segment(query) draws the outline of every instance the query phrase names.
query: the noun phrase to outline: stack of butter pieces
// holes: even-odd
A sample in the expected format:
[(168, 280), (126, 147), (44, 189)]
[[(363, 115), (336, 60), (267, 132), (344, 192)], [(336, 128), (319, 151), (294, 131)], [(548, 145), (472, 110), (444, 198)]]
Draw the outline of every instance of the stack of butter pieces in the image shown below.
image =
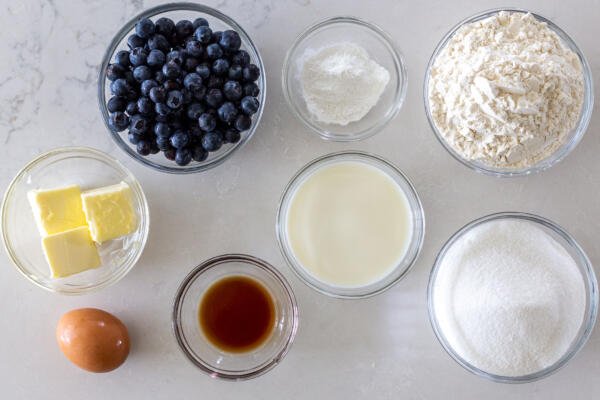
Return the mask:
[(61, 278), (101, 266), (101, 260), (97, 245), (129, 234), (137, 228), (137, 217), (131, 201), (131, 189), (125, 182), (82, 192), (78, 184), (53, 189), (33, 190), (27, 194), (42, 240), (43, 251), (50, 267), (52, 278)]

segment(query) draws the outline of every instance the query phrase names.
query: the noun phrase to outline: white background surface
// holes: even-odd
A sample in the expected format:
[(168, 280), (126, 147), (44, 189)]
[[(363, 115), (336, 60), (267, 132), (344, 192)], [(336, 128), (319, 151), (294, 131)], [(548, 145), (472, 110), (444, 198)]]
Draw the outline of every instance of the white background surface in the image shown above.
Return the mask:
[[(529, 178), (501, 180), (476, 174), (454, 161), (436, 141), (424, 115), (421, 86), (426, 63), (439, 39), (459, 20), (488, 8), (506, 4), (498, 1), (283, 1), (273, 0), (207, 1), (240, 22), (258, 45), (266, 64), (269, 88), (265, 113), (258, 131), (247, 147), (222, 166), (197, 176), (173, 176), (154, 172), (132, 161), (112, 143), (101, 121), (96, 102), (97, 67), (112, 35), (124, 22), (156, 1), (0, 0), (0, 184), (4, 188), (23, 165), (44, 150), (66, 145), (87, 145), (106, 151), (125, 163), (141, 181), (151, 206), (151, 230), (148, 245), (138, 265), (121, 282), (96, 294), (69, 298), (43, 291), (22, 278), (3, 255), (0, 260), (0, 397), (8, 399), (271, 399), (530, 399), (597, 398), (600, 391), (600, 331), (596, 329), (586, 347), (564, 370), (540, 382), (514, 386), (491, 383), (466, 372), (445, 354), (429, 326), (426, 305), (426, 283), (436, 252), (451, 234), (470, 220), (492, 212), (510, 210), (534, 212), (558, 222), (577, 238), (595, 265), (600, 265), (599, 227), (600, 211), (600, 113), (596, 113), (584, 140), (567, 159), (549, 171)], [(426, 241), (420, 259), (408, 277), (386, 293), (368, 300), (344, 301), (329, 299), (307, 288), (290, 272), (277, 248), (274, 230), (276, 205), (284, 185), (295, 171), (317, 156), (345, 149), (367, 150), (390, 159), (410, 176), (423, 202), (427, 219)], [(271, 262), (289, 278), (299, 300), (301, 325), (293, 348), (281, 365), (263, 377), (243, 383), (212, 381), (189, 363), (180, 352), (170, 332), (171, 301), (178, 284), (192, 267), (211, 256), (229, 252), (246, 252)], [(356, 144), (325, 143), (304, 128), (288, 111), (280, 87), (280, 72), (285, 52), (300, 31), (321, 18), (343, 14), (353, 15), (375, 22), (391, 34), (406, 57), (409, 80), (407, 100), (399, 115), (377, 136)], [(55, 343), (54, 328), (61, 313), (83, 306), (99, 307), (118, 315), (130, 328), (132, 353), (124, 366), (110, 374), (96, 375), (83, 372), (66, 361)], [(517, 3), (553, 20), (574, 38), (587, 56), (595, 76), (600, 76), (600, 1), (539, 1)]]

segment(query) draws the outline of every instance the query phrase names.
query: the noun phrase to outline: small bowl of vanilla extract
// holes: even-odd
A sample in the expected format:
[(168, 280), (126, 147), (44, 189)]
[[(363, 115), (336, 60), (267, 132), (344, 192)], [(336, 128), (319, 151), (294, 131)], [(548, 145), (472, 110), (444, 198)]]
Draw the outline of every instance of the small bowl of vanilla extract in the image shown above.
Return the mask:
[(288, 282), (275, 268), (263, 260), (244, 254), (228, 254), (209, 259), (192, 270), (186, 277), (178, 289), (173, 306), (173, 328), (176, 339), (185, 356), (195, 365), (211, 377), (229, 380), (246, 380), (262, 375), (277, 365), (287, 353), (294, 339), (298, 326), (298, 309), (296, 299)]

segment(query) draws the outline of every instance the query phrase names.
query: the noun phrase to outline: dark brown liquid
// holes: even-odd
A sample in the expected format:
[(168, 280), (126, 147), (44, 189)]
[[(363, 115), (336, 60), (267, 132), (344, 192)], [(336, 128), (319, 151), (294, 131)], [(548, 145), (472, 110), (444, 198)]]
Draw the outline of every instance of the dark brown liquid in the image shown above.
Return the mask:
[(234, 276), (221, 279), (208, 288), (200, 302), (199, 311), (199, 319), (200, 327), (209, 341), (221, 350), (237, 353), (250, 351), (262, 345), (269, 337), (273, 329), (275, 321), (275, 310), (273, 298), (266, 288), (254, 279), (242, 276)]

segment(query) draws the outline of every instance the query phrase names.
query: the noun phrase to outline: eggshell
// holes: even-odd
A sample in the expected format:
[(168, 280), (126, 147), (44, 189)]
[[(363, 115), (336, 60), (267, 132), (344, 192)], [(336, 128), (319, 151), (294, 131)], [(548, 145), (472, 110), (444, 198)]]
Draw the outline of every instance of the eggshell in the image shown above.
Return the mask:
[(129, 353), (130, 343), (127, 327), (117, 318), (111, 314), (102, 310), (93, 308), (74, 309), (66, 313), (59, 320), (56, 331), (56, 336), (60, 349), (69, 360), (80, 368), (92, 372), (108, 372), (120, 366), (126, 359)]

